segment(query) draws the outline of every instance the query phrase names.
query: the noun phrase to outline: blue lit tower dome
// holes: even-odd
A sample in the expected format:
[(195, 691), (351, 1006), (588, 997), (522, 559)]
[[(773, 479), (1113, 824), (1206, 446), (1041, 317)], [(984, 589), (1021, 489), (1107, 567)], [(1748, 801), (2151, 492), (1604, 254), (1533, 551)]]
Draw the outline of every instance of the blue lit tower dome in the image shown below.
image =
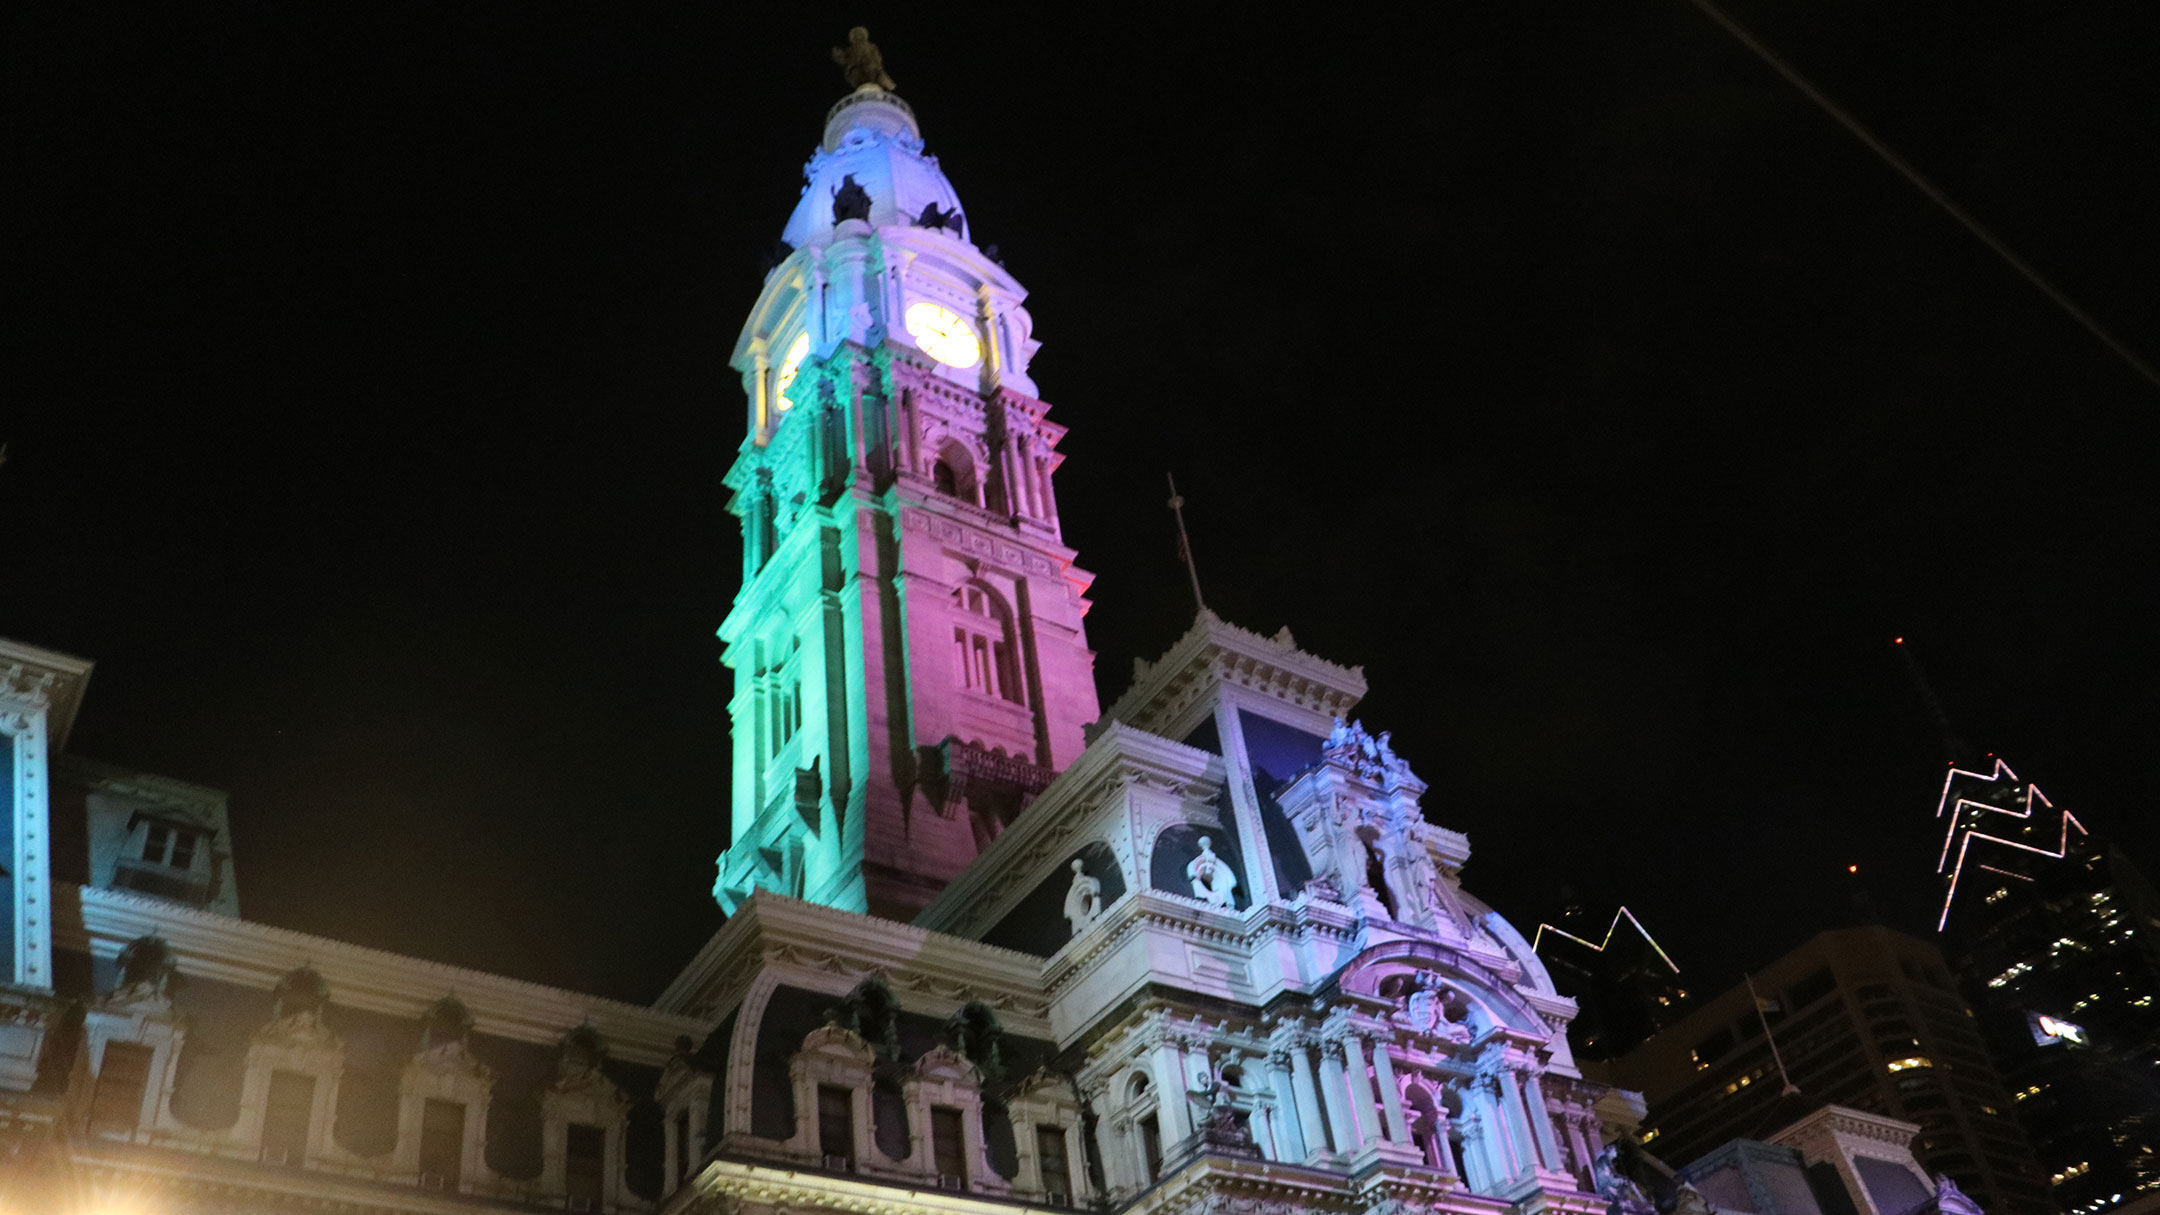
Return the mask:
[(1031, 396), (1038, 390), (1026, 371), (1035, 349), (1031, 319), (1020, 305), (1026, 290), (972, 242), (959, 197), (935, 157), (927, 154), (917, 119), (907, 103), (891, 91), (865, 84), (842, 98), (827, 114), (821, 142), (804, 167), (805, 188), (781, 235), (792, 253), (773, 269), (735, 347), (732, 363), (742, 372), (752, 405), (751, 430), (762, 439), (773, 435), (794, 403), (796, 376), (829, 361), (844, 342), (874, 350), (888, 342), (957, 386), (987, 392), (1002, 385)]

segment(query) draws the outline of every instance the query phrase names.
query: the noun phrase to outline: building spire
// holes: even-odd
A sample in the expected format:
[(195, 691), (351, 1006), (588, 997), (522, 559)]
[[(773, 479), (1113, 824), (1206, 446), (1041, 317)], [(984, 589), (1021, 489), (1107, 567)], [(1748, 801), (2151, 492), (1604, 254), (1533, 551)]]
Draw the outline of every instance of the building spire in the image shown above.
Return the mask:
[(1175, 518), (1178, 536), (1178, 553), (1188, 572), (1197, 610), (1204, 613), (1206, 610), (1194, 559), (1182, 514), (1184, 500), (1175, 487), (1174, 476), (1165, 473), (1171, 495), (1168, 501), (1168, 506)]

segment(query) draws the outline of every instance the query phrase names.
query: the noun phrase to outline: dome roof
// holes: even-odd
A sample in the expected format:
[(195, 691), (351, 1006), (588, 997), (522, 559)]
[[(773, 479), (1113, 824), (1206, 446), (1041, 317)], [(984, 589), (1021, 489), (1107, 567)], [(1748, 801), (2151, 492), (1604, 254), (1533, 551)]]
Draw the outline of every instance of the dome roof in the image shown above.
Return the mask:
[(956, 194), (933, 156), (927, 155), (912, 109), (894, 94), (867, 84), (844, 98), (828, 113), (822, 144), (805, 167), (806, 188), (781, 237), (794, 248), (830, 239), (835, 194), (850, 176), (871, 198), (869, 222), (876, 228), (913, 222), (933, 203), (943, 214), (961, 210)]

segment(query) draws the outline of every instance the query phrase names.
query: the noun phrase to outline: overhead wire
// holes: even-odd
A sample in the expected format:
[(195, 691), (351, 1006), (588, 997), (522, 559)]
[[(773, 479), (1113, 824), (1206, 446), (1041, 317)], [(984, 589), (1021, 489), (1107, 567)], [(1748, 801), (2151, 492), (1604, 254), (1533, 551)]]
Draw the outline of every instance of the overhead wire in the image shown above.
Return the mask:
[(1910, 164), (1710, 0), (1688, 0), (1892, 168), (2147, 381), (2160, 389), (2160, 371), (2112, 334), (2105, 327)]

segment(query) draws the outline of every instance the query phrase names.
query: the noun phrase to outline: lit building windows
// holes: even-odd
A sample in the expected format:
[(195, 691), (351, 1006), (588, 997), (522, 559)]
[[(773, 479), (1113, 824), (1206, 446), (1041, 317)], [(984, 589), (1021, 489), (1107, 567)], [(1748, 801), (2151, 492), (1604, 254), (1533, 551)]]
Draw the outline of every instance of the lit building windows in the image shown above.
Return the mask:
[(1934, 1061), (1924, 1056), (1910, 1056), (1893, 1060), (1886, 1064), (1887, 1070), (1894, 1072), (1935, 1067)]

